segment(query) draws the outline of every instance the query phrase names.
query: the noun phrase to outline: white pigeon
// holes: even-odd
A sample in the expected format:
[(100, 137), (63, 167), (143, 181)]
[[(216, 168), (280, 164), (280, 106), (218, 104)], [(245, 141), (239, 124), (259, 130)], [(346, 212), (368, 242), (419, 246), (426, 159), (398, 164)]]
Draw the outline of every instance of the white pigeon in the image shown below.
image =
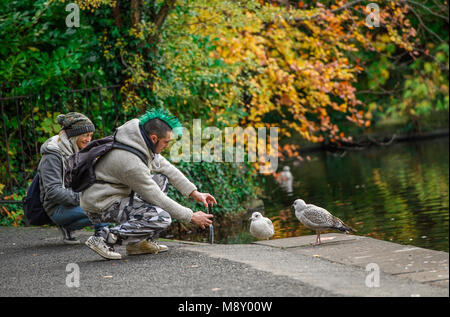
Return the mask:
[(257, 212), (254, 212), (249, 220), (251, 220), (250, 229), (250, 233), (255, 237), (259, 239), (267, 239), (267, 240), (274, 235), (274, 228), (272, 222), (269, 218), (265, 217), (263, 217), (261, 213)]
[(328, 211), (323, 208), (316, 206), (312, 204), (306, 204), (302, 199), (296, 199), (293, 204), (292, 207), (298, 220), (305, 226), (310, 229), (315, 230), (317, 235), (316, 240), (316, 245), (321, 244), (320, 235), (320, 231), (328, 229), (336, 229), (347, 233), (350, 231), (354, 232), (356, 231), (344, 223), (343, 221), (329, 213)]

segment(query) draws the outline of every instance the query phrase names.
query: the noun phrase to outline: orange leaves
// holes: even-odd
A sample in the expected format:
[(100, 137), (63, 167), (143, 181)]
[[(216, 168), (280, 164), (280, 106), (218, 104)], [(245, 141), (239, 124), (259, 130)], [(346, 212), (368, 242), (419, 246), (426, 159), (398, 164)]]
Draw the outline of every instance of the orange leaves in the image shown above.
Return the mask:
[(293, 104), (293, 102), (287, 94), (283, 94), (280, 100), (280, 103), (285, 106), (289, 106)]
[[(0, 215), (4, 216), (5, 217), (10, 221), (12, 221), (12, 223), (11, 223), (14, 227), (18, 227), (22, 221), (23, 216), (23, 212), (11, 211), (9, 211), (5, 208), (7, 207), (2, 206), (0, 209)], [(9, 198), (5, 197), (3, 198), (7, 199)]]
[[(336, 139), (346, 138), (336, 121), (344, 115), (348, 120), (362, 127), (369, 127), (371, 118), (368, 109), (357, 99), (355, 86), (358, 74), (365, 70), (360, 59), (354, 60), (354, 52), (360, 50), (385, 50), (387, 45), (393, 44), (409, 48), (408, 38), (415, 34), (405, 17), (404, 6), (395, 2), (391, 5), (378, 2), (380, 7), (380, 27), (375, 31), (368, 28), (360, 13), (366, 6), (362, 5), (354, 10), (333, 10), (349, 4), (350, 0), (336, 1), (334, 7), (317, 3), (299, 1), (296, 7), (269, 5), (276, 2), (259, 1), (265, 5), (246, 9), (230, 3), (228, 10), (241, 19), (231, 20), (224, 25), (209, 26), (201, 29), (206, 35), (219, 39), (215, 44), (214, 57), (223, 60), (235, 71), (232, 75), (236, 80), (232, 85), (243, 91), (246, 97), (241, 103), (245, 105), (248, 115), (241, 119), (241, 124), (254, 125), (269, 122), (280, 127), (280, 138), (289, 137), (291, 132), (296, 132), (304, 138), (313, 142), (320, 142), (326, 137)], [(283, 150), (287, 155), (294, 155), (293, 149), (287, 148)], [(212, 6), (221, 7), (219, 0), (211, 0)], [(198, 20), (206, 19), (199, 15)], [(242, 16), (247, 20), (243, 24)]]
[[(280, 147), (280, 156), (283, 157), (296, 157), (300, 158), (299, 149), (298, 145), (286, 144)], [(275, 174), (274, 176), (276, 177), (277, 175)]]
[(3, 206), (1, 208), (1, 214), (4, 215), (9, 218), (11, 217), (11, 215), (7, 209)]

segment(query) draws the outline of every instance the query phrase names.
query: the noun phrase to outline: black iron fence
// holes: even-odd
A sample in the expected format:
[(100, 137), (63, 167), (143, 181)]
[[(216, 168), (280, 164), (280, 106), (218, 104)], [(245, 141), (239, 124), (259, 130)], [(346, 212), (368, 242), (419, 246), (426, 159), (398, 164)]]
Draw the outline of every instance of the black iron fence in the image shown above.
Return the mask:
[(8, 90), (3, 88), (0, 92), (1, 129), (0, 134), (0, 192), (7, 193), (13, 193), (17, 190), (26, 188), (27, 184), (35, 174), (40, 157), (40, 146), (50, 137), (58, 133), (60, 127), (57, 123), (56, 118), (58, 114), (74, 111), (83, 113), (91, 119), (96, 126), (95, 139), (111, 134), (114, 128), (126, 121), (128, 117), (122, 108), (122, 96), (119, 85), (105, 86), (70, 90), (54, 91), (43, 90), (34, 94), (18, 95), (15, 88)]

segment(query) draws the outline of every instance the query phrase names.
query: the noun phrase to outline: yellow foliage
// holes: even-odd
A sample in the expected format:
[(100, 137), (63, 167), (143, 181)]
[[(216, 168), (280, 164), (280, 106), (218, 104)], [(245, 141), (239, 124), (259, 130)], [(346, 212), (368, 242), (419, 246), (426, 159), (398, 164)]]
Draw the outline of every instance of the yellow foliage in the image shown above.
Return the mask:
[[(159, 61), (173, 74), (173, 81), (169, 84), (146, 70), (142, 56), (127, 49), (127, 45), (121, 38), (114, 43), (105, 45), (104, 55), (108, 59), (113, 58), (112, 50), (119, 51), (128, 76), (121, 90), (126, 94), (126, 107), (134, 106), (145, 107), (147, 102), (136, 95), (135, 87), (146, 87), (151, 80), (153, 92), (162, 99), (176, 95), (183, 105), (194, 99), (207, 105), (215, 119), (225, 124), (239, 124), (243, 126), (265, 126), (265, 116), (276, 115), (281, 138), (291, 136), (294, 131), (306, 139), (315, 142), (322, 141), (325, 136), (337, 139), (346, 139), (332, 119), (333, 112), (343, 113), (349, 121), (361, 126), (370, 126), (371, 115), (356, 97), (355, 81), (364, 67), (352, 58), (352, 53), (360, 49), (385, 51), (387, 46), (392, 43), (406, 50), (413, 49), (409, 39), (416, 34), (405, 17), (405, 9), (403, 4), (395, 2), (382, 6), (380, 1), (380, 14), (382, 27), (375, 31), (368, 28), (363, 17), (357, 14), (356, 10), (366, 10), (364, 5), (356, 5), (355, 10), (340, 10), (335, 12), (319, 4), (314, 9), (305, 9), (302, 1), (297, 8), (277, 6), (264, 1), (239, 2), (216, 0), (179, 0), (176, 4), (194, 14), (181, 14), (174, 9), (167, 18), (165, 33), (170, 41), (160, 43), (160, 50), (164, 52), (164, 61)], [(228, 78), (229, 82), (218, 85), (200, 81), (217, 95), (207, 100), (193, 94), (182, 82), (188, 80), (185, 75), (194, 73), (200, 78), (214, 77), (216, 69), (209, 68), (200, 62), (200, 58), (220, 60), (226, 65), (223, 76)], [(151, 23), (141, 22), (129, 30), (129, 35), (144, 42), (154, 31)], [(214, 50), (206, 52), (191, 40), (195, 37), (213, 39)], [(116, 1), (108, 0), (76, 1), (84, 4), (83, 9), (96, 8), (103, 4), (113, 6)], [(167, 43), (177, 44), (179, 49), (167, 49)], [(349, 1), (339, 1), (334, 8), (345, 5)], [(236, 109), (236, 104), (240, 108), (239, 113), (234, 113), (229, 109)], [(99, 36), (106, 43), (107, 33)], [(382, 76), (387, 77), (390, 73), (384, 72)]]
[[(356, 77), (363, 69), (358, 63), (350, 61), (347, 53), (355, 51), (360, 47), (370, 49), (385, 50), (386, 44), (393, 43), (407, 49), (412, 47), (405, 32), (400, 35), (394, 23), (386, 25), (386, 31), (378, 39), (367, 33), (363, 19), (345, 10), (338, 14), (331, 13), (330, 9), (322, 7), (313, 10), (293, 9), (287, 10), (269, 5), (262, 6), (257, 10), (239, 9), (238, 5), (227, 2), (227, 20), (221, 16), (214, 17), (215, 24), (204, 24), (200, 22), (209, 19), (212, 11), (220, 13), (221, 1), (208, 1), (210, 5), (218, 10), (205, 9), (197, 11), (198, 15), (192, 17), (190, 29), (191, 33), (218, 38), (215, 51), (209, 55), (224, 60), (227, 64), (236, 66), (233, 78), (245, 77), (244, 84), (237, 81), (233, 84), (246, 90), (252, 97), (245, 105), (248, 116), (242, 119), (242, 124), (258, 124), (267, 113), (275, 111), (283, 118), (282, 122), (289, 128), (298, 132), (305, 138), (311, 141), (323, 140), (320, 134), (324, 131), (337, 138), (346, 139), (342, 133), (337, 133), (338, 129), (336, 125), (331, 123), (327, 108), (347, 114), (347, 119), (361, 126), (371, 125), (358, 111), (362, 103), (356, 99), (354, 84)], [(394, 3), (380, 12), (385, 22), (394, 21), (400, 24), (404, 23), (404, 10), (400, 4)], [(281, 136), (291, 136), (287, 129), (280, 129)], [(307, 113), (316, 115), (317, 120), (306, 119)], [(349, 28), (344, 25), (353, 20), (353, 25)], [(238, 19), (245, 19), (246, 23), (239, 23)], [(292, 116), (295, 120), (287, 120), (288, 116)], [(333, 99), (342, 100), (338, 104)], [(371, 119), (370, 113), (366, 118)]]

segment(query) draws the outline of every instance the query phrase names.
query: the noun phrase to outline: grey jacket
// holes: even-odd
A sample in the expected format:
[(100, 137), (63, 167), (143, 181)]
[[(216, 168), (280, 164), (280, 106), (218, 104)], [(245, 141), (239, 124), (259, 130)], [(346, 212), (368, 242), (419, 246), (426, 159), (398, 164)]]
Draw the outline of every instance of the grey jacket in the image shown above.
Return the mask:
[(197, 187), (192, 183), (174, 166), (162, 156), (155, 157), (153, 153), (147, 146), (140, 132), (138, 119), (132, 119), (117, 129), (116, 140), (137, 149), (146, 154), (149, 159), (148, 164), (144, 164), (138, 156), (125, 150), (115, 149), (108, 153), (96, 164), (95, 172), (97, 180), (102, 180), (108, 183), (96, 183), (82, 192), (80, 204), (84, 211), (94, 213), (101, 213), (105, 211), (115, 202), (129, 196), (132, 190), (140, 195), (142, 199), (167, 211), (172, 217), (185, 222), (190, 222), (194, 211), (181, 205), (164, 194), (151, 176), (152, 172), (159, 173), (167, 176), (171, 184), (185, 196), (189, 196)]
[(40, 177), (40, 190), (41, 194), (40, 198), (43, 203), (43, 207), (49, 216), (51, 216), (58, 205), (62, 205), (70, 207), (77, 207), (80, 203), (79, 194), (74, 192), (70, 189), (64, 187), (64, 175), (65, 165), (63, 153), (58, 144), (58, 134), (45, 142), (41, 147), (41, 151), (42, 157), (39, 163), (38, 170)]

